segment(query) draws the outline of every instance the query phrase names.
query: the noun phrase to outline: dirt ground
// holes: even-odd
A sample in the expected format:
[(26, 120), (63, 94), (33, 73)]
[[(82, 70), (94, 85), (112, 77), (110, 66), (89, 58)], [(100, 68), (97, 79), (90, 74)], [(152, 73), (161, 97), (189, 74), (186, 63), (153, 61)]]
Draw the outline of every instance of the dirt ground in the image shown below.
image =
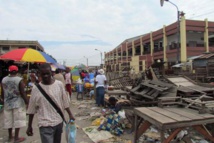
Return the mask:
[[(81, 117), (76, 117), (76, 123), (78, 127), (79, 125), (79, 129), (77, 129), (76, 143), (93, 143), (93, 141), (86, 135), (82, 129), (82, 128), (90, 126), (92, 121), (85, 119), (87, 120), (81, 120)], [(31, 138), (26, 135), (26, 131), (27, 127), (23, 128), (21, 128), (20, 132), (20, 136), (23, 137), (24, 137), (27, 139), (23, 142), (26, 143), (41, 143), (40, 139), (39, 130), (37, 124), (37, 116), (34, 117), (33, 126), (33, 130), (34, 134)], [(8, 141), (8, 134), (7, 130), (3, 129), (3, 112), (1, 112), (0, 115), (0, 143), (7, 143)], [(74, 103), (78, 103), (76, 99), (76, 93), (73, 93), (72, 98), (71, 106), (71, 110), (74, 115), (83, 111), (83, 110), (87, 110), (85, 108), (81, 109), (78, 109), (78, 105)], [(125, 132), (120, 138), (133, 140), (133, 133), (127, 133)], [(63, 129), (62, 139), (62, 143), (66, 143), (65, 136), (65, 132)], [(88, 109), (92, 108), (90, 107), (95, 107), (95, 104), (91, 102), (87, 108)], [(86, 101), (87, 103), (87, 100), (83, 100)], [(28, 121), (28, 116), (27, 119)]]

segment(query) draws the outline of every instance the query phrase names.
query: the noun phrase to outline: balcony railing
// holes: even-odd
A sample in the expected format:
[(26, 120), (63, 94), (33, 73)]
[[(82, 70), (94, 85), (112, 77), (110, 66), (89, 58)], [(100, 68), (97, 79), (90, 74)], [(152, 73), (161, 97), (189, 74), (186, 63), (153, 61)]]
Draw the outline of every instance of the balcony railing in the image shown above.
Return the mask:
[(143, 54), (144, 55), (152, 53), (149, 51), (144, 51)]
[(204, 47), (206, 45), (203, 43), (199, 43), (193, 44), (187, 43), (186, 46), (189, 47)]
[(163, 47), (159, 47), (161, 48), (154, 48), (154, 53), (157, 52), (163, 51)]

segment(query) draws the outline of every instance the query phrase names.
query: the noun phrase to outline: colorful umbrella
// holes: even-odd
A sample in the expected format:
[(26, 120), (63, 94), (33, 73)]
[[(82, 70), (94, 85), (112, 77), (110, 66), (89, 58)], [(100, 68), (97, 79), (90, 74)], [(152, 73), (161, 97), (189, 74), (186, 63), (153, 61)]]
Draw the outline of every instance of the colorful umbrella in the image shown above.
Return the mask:
[(56, 71), (57, 67), (55, 67), (55, 66), (51, 64), (51, 69), (52, 71)]
[[(1, 56), (0, 57), (2, 59), (18, 61), (24, 62), (28, 62), (28, 66), (27, 75), (30, 75), (29, 74), (29, 62), (47, 63), (56, 63), (56, 60), (51, 57), (45, 53), (40, 51), (35, 50), (30, 48), (23, 48), (21, 49), (17, 49), (10, 51), (6, 53)], [(27, 81), (29, 77), (27, 76)]]
[(87, 66), (83, 64), (78, 64), (80, 65), (75, 66), (75, 68), (82, 69), (84, 70), (87, 69)]
[(1, 59), (8, 59), (16, 61), (29, 62), (33, 62), (46, 63), (44, 62), (51, 63), (56, 63), (56, 60), (54, 59), (50, 56), (43, 52), (28, 48), (24, 48), (22, 49), (17, 49), (10, 51), (6, 53), (1, 56)]
[(73, 81), (77, 81), (80, 77), (79, 70), (78, 68), (75, 68), (71, 70), (72, 77)]
[(55, 71), (57, 69), (66, 70), (66, 67), (58, 63), (51, 63), (51, 67), (52, 71)]

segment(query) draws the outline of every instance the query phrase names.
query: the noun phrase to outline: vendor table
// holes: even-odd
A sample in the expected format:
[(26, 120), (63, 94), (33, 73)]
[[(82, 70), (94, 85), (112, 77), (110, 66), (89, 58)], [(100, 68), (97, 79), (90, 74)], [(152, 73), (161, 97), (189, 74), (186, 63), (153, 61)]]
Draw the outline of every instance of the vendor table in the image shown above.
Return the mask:
[[(214, 138), (209, 132), (204, 125), (210, 123), (214, 123), (214, 115), (208, 114), (199, 114), (198, 111), (190, 109), (185, 108), (169, 107), (160, 108), (158, 107), (142, 107), (140, 108), (136, 108), (134, 109), (135, 117), (135, 135), (134, 142), (136, 143), (140, 136), (152, 125), (156, 126), (160, 132), (161, 138), (161, 142), (164, 143), (168, 143), (173, 139), (174, 139), (179, 132), (183, 129), (187, 127), (193, 127), (193, 129), (197, 131), (208, 139), (214, 142)], [(165, 140), (164, 133), (164, 132), (169, 129), (173, 130)]]

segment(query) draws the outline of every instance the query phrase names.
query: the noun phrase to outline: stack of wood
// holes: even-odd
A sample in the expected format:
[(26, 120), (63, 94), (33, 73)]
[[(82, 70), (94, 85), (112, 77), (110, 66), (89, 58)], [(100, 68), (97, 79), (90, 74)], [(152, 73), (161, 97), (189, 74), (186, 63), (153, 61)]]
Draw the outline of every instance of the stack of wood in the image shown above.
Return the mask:
[(177, 92), (177, 87), (172, 84), (167, 83), (157, 80), (152, 80), (150, 81), (144, 81), (140, 84), (131, 90), (130, 91), (129, 98), (133, 105), (134, 106), (150, 106), (157, 105), (158, 103), (158, 98), (161, 97), (175, 97)]
[(127, 86), (132, 86), (132, 79), (131, 81), (129, 77), (118, 77), (120, 78), (113, 79), (110, 81), (109, 82), (110, 85), (114, 86), (114, 89), (123, 89)]
[(119, 74), (118, 72), (110, 72), (112, 73), (108, 73), (107, 76), (108, 84), (114, 87), (114, 89), (123, 89), (127, 86), (132, 86), (133, 82), (128, 75)]

